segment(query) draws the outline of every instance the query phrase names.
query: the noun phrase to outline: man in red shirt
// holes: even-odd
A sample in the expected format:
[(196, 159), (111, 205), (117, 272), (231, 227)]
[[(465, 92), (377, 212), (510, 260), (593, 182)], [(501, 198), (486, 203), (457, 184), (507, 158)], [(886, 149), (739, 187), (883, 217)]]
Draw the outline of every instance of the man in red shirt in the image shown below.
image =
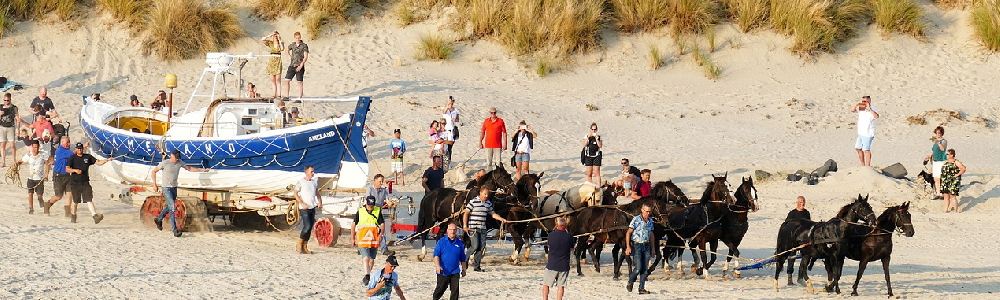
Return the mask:
[(491, 170), (498, 164), (502, 162), (501, 158), (501, 152), (507, 149), (507, 143), (508, 137), (505, 126), (504, 119), (497, 117), (497, 111), (492, 106), (489, 110), (490, 117), (485, 120), (482, 126), (480, 134), (480, 149), (486, 149), (486, 154), (487, 170)]

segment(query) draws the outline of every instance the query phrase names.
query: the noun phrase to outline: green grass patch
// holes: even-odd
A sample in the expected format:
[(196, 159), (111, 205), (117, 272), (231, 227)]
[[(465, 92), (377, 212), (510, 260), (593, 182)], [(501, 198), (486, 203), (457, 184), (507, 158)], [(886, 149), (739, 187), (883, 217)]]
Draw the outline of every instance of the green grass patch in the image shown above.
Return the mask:
[(744, 33), (755, 31), (767, 25), (771, 10), (771, 0), (724, 0), (723, 3), (730, 17), (730, 20)]
[(924, 21), (924, 14), (920, 7), (912, 0), (870, 0), (873, 21), (881, 30), (884, 36), (890, 33), (898, 33), (908, 35), (918, 39), (923, 40), (927, 24)]
[(145, 55), (155, 55), (162, 60), (173, 61), (194, 58), (203, 53), (218, 51), (230, 46), (238, 39), (245, 36), (241, 23), (237, 15), (228, 8), (208, 8), (203, 0), (154, 0), (148, 19), (145, 38), (142, 42), (142, 48)]
[(450, 41), (439, 35), (421, 35), (416, 46), (416, 58), (419, 60), (446, 60), (451, 58), (454, 53), (454, 44)]
[(1000, 3), (996, 0), (982, 0), (971, 7), (971, 22), (975, 32), (975, 36), (986, 49), (991, 52), (995, 52), (1000, 51)]

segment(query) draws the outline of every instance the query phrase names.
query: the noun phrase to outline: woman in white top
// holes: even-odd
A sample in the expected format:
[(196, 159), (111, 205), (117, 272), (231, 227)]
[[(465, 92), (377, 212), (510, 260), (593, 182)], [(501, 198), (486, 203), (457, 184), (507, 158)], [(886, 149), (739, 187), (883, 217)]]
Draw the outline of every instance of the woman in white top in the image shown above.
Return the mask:
[(518, 131), (513, 135), (512, 144), (515, 152), (514, 159), (516, 166), (516, 172), (514, 180), (519, 179), (521, 175), (529, 173), (530, 155), (533, 148), (533, 140), (537, 135), (530, 126), (528, 126), (524, 120), (521, 120), (518, 127)]
[(449, 96), (449, 99), (445, 107), (442, 112), (442, 116), (445, 120), (444, 129), (447, 131), (451, 131), (453, 140), (457, 140), (459, 137), (459, 132), (458, 125), (460, 121), (460, 114), (458, 109), (454, 107), (455, 99), (451, 96)]

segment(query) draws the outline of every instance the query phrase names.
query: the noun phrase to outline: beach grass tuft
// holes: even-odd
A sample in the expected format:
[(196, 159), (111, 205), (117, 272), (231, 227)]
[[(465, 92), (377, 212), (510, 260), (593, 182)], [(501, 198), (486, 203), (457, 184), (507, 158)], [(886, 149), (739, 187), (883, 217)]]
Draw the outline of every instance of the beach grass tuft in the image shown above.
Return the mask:
[[(543, 58), (539, 58), (536, 63), (536, 67), (535, 68), (536, 74), (540, 77), (544, 77), (549, 74), (552, 70), (552, 66), (551, 65), (547, 60)], [(588, 105), (589, 109), (590, 105)]]
[(425, 34), (420, 36), (418, 43), (416, 46), (416, 58), (419, 60), (446, 60), (451, 58), (454, 53), (454, 46), (452, 42), (447, 40), (440, 35)]
[(97, 4), (100, 10), (107, 12), (116, 20), (125, 24), (131, 28), (138, 28), (142, 25), (151, 4), (151, 0), (97, 0)]
[(719, 4), (714, 0), (671, 0), (670, 10), (671, 24), (671, 30), (674, 35), (683, 34), (698, 34), (702, 33), (718, 21), (720, 12)]
[(393, 12), (399, 20), (399, 25), (404, 27), (421, 21), (414, 7), (411, 6), (410, 1), (399, 1), (393, 9)]
[(272, 20), (283, 16), (295, 18), (302, 14), (306, 7), (307, 0), (257, 0), (251, 8), (253, 15), (254, 15), (264, 20)]
[(217, 8), (208, 8), (203, 0), (154, 0), (147, 22), (147, 28), (142, 44), (142, 48), (145, 55), (154, 54), (161, 59), (169, 61), (192, 58), (202, 53), (221, 50), (233, 44), (238, 39), (245, 36), (239, 17), (227, 7)]
[(911, 0), (870, 0), (873, 21), (882, 31), (883, 35), (887, 35), (890, 33), (898, 33), (908, 35), (922, 40), (927, 26), (924, 20), (924, 13), (920, 7), (916, 3)]
[(771, 0), (726, 0), (722, 2), (726, 7), (731, 20), (743, 33), (751, 32), (766, 26), (770, 15)]
[(26, 21), (36, 17), (34, 12), (35, 6), (33, 0), (0, 0), (0, 8), (5, 12), (7, 17), (15, 21)]
[(717, 44), (716, 36), (716, 32), (714, 28), (708, 28), (706, 32), (706, 37), (708, 41), (709, 47), (709, 52), (713, 54), (716, 49), (716, 42)]
[(0, 39), (2, 39), (3, 38), (5, 33), (11, 28), (13, 23), (13, 19), (6, 10), (0, 10)]
[(971, 15), (971, 22), (975, 32), (975, 36), (987, 51), (994, 52), (1000, 51), (1000, 2), (997, 0), (981, 0), (972, 6)]
[(618, 30), (624, 32), (649, 32), (668, 24), (670, 20), (670, 0), (611, 0), (610, 3), (613, 10), (614, 16), (617, 20)]
[(774, 30), (779, 33), (793, 36), (793, 44), (790, 48), (791, 51), (805, 57), (811, 56), (819, 52), (835, 53), (835, 45), (854, 35), (856, 31), (854, 26), (861, 20), (867, 17), (869, 12), (868, 5), (864, 0), (773, 0), (771, 7), (771, 25)]
[(973, 5), (973, 3), (977, 1), (973, 0), (933, 0), (933, 3), (937, 6), (943, 9), (956, 9), (963, 10)]
[(553, 52), (557, 57), (587, 51), (598, 46), (604, 1), (600, 0), (456, 0), (456, 8), (461, 19), (455, 25), (460, 32), (471, 26), (471, 38), (494, 38), (516, 55), (526, 55), (545, 50)]
[(472, 28), (472, 35), (476, 38), (481, 38), (499, 35), (501, 27), (510, 11), (513, 0), (457, 0), (455, 5), (460, 19), (457, 25), (459, 27), (464, 27), (467, 22)]
[(685, 36), (683, 35), (674, 35), (673, 38), (674, 43), (676, 46), (678, 50), (678, 56), (682, 56), (686, 54), (688, 49), (689, 43)]
[(343, 23), (347, 21), (347, 11), (353, 3), (353, 0), (309, 0), (307, 8), (303, 15), (302, 21), (307, 33), (312, 39), (318, 37), (324, 26), (331, 22)]
[(664, 61), (663, 53), (660, 50), (658, 46), (654, 45), (649, 45), (649, 64), (652, 70), (657, 70), (663, 65)]

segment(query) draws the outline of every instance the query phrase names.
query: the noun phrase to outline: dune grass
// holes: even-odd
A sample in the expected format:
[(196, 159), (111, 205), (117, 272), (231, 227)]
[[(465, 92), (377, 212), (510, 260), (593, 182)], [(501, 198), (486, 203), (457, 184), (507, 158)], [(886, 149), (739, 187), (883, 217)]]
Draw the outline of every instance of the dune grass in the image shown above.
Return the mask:
[(455, 0), (455, 4), (460, 19), (456, 25), (458, 29), (462, 29), (468, 24), (471, 28), (471, 33), (473, 38), (481, 38), (498, 35), (501, 27), (510, 11), (513, 0)]
[(279, 17), (283, 16), (295, 18), (302, 14), (306, 7), (307, 0), (256, 0), (256, 2), (251, 6), (252, 14), (264, 20), (273, 20)]
[(598, 46), (599, 33), (604, 5), (603, 0), (454, 0), (460, 19), (455, 25), (457, 30), (464, 31), (467, 27), (471, 27), (471, 38), (494, 38), (516, 55), (527, 55), (544, 50), (551, 52), (557, 58), (574, 53), (585, 52)]
[(771, 0), (725, 0), (723, 3), (733, 23), (744, 33), (752, 32), (767, 25), (768, 20), (770, 16), (770, 12)]
[(932, 2), (937, 6), (943, 9), (958, 9), (963, 10), (968, 7), (973, 6), (973, 3), (977, 1), (974, 0), (933, 0)]
[(0, 10), (0, 39), (2, 39), (7, 31), (10, 30), (13, 24), (13, 19), (6, 10)]
[(599, 47), (599, 36), (604, 2), (600, 0), (555, 0), (546, 2), (552, 4), (546, 8), (546, 17), (550, 23), (545, 26), (551, 30), (548, 34), (548, 38), (555, 42), (558, 54), (564, 56), (574, 53), (586, 52)]
[(1000, 3), (996, 0), (981, 0), (972, 6), (971, 15), (971, 22), (975, 32), (975, 36), (986, 49), (991, 52), (995, 52), (1000, 51)]
[[(553, 71), (551, 63), (547, 59), (539, 58), (536, 63), (535, 70), (536, 74), (540, 77), (544, 77)], [(592, 111), (597, 109), (590, 109), (591, 107), (588, 103), (588, 108)]]
[(881, 30), (884, 36), (890, 33), (898, 33), (912, 36), (913, 37), (922, 40), (925, 33), (926, 25), (924, 21), (924, 13), (920, 7), (912, 0), (870, 0), (871, 9), (873, 21)]
[(99, 9), (110, 14), (114, 19), (132, 28), (139, 28), (143, 22), (145, 17), (148, 13), (151, 4), (151, 0), (97, 0), (96, 3)]
[(664, 61), (663, 53), (660, 50), (658, 46), (654, 45), (649, 45), (649, 65), (652, 70), (657, 70), (663, 65)]
[(419, 60), (446, 60), (451, 58), (455, 50), (452, 42), (447, 40), (440, 35), (434, 35), (426, 34), (420, 36), (418, 43), (416, 46), (416, 58)]
[(147, 28), (142, 44), (142, 48), (145, 55), (154, 54), (161, 59), (169, 61), (192, 58), (202, 53), (220, 50), (231, 45), (239, 38), (245, 35), (239, 18), (227, 8), (217, 9), (211, 9), (206, 7), (204, 0), (154, 0), (147, 22)]
[(335, 22), (342, 23), (347, 21), (346, 11), (352, 6), (354, 0), (309, 0), (307, 10), (303, 12), (302, 23), (311, 38), (317, 38), (324, 26), (331, 22)]
[(670, 6), (671, 30), (674, 35), (683, 34), (698, 34), (702, 33), (710, 26), (718, 22), (720, 11), (719, 3), (714, 0), (670, 0)]
[[(430, 17), (432, 11), (437, 10), (452, 4), (452, 0), (402, 0), (397, 2), (395, 6), (393, 6), (392, 11), (400, 21), (400, 26), (405, 26), (423, 21)], [(368, 4), (361, 3), (361, 0), (356, 0), (362, 5), (366, 7), (371, 7), (377, 4), (378, 0), (370, 0), (364, 1)]]
[(856, 31), (854, 26), (868, 16), (869, 11), (867, 3), (863, 0), (772, 0), (770, 15), (771, 25), (776, 32), (793, 36), (793, 43), (790, 50), (803, 56), (811, 56), (819, 52), (835, 53), (835, 45), (854, 35)]
[(610, 0), (614, 15), (617, 20), (617, 26), (619, 31), (626, 32), (649, 32), (668, 24), (670, 20), (670, 15), (669, 0)]
[(0, 0), (0, 7), (12, 21), (26, 21), (35, 17), (34, 10), (34, 4), (32, 0)]

